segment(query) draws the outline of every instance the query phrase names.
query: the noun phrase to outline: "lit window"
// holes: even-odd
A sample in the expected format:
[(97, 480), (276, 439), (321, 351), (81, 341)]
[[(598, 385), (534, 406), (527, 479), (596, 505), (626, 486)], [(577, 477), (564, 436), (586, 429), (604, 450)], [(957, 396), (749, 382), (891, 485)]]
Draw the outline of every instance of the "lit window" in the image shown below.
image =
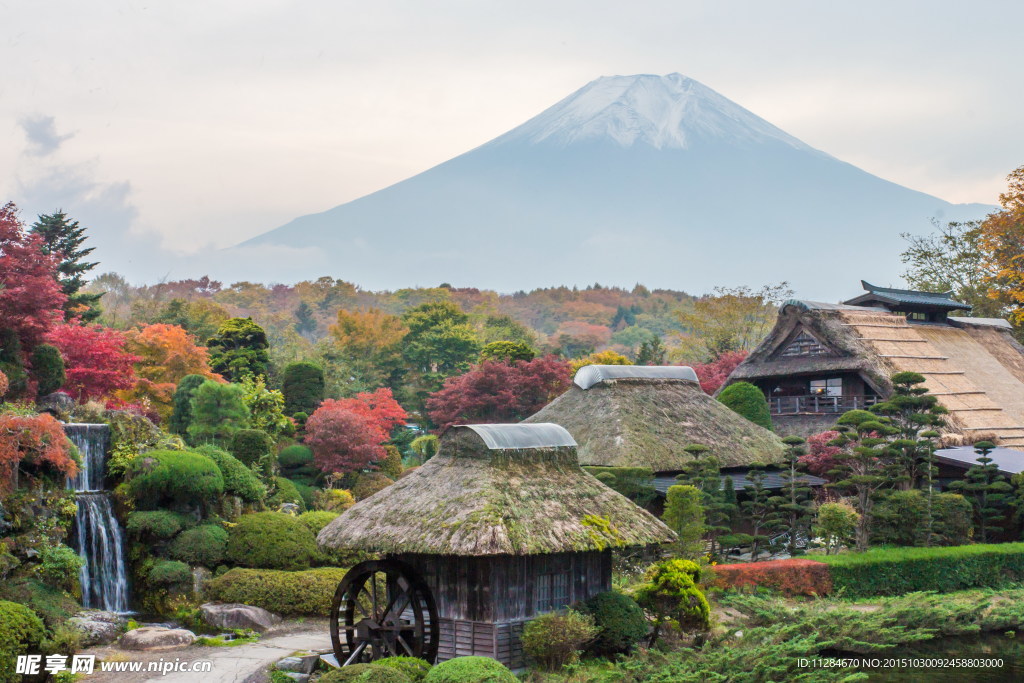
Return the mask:
[(810, 380), (810, 394), (815, 395), (831, 397), (837, 397), (842, 396), (842, 378), (831, 378), (827, 379)]

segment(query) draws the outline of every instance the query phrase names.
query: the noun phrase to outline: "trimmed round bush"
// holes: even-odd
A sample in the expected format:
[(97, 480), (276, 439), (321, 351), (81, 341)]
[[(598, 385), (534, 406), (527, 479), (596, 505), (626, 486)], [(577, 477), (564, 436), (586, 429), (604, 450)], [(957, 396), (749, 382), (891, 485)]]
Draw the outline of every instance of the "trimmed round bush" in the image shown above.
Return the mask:
[(541, 615), (524, 626), (522, 640), (524, 652), (542, 668), (552, 672), (576, 661), (585, 644), (592, 640), (597, 633), (593, 618), (588, 615), (569, 610), (564, 613), (552, 612)]
[(17, 656), (31, 652), (39, 652), (40, 645), (45, 636), (45, 625), (32, 610), (22, 604), (0, 600), (0, 683), (16, 683), (21, 680), (21, 674), (15, 674)]
[(331, 567), (300, 571), (288, 571), (235, 568), (204, 583), (204, 592), (206, 599), (228, 603), (240, 603), (260, 607), (274, 613), (289, 616), (312, 616), (327, 617), (335, 590), (346, 573), (347, 569)]
[(315, 536), (329, 523), (339, 516), (339, 513), (327, 511), (316, 510), (303, 513), (298, 517), (299, 521), (306, 525)]
[(359, 475), (356, 482), (351, 488), (351, 492), (357, 501), (362, 500), (369, 497), (391, 485), (394, 481), (380, 472), (367, 472)]
[(345, 489), (328, 489), (319, 491), (314, 494), (314, 504), (317, 509), (341, 513), (354, 505), (356, 501), (351, 492)]
[(291, 570), (307, 569), (318, 553), (314, 535), (307, 526), (296, 517), (278, 512), (264, 512), (243, 515), (229, 533), (227, 548), (227, 558), (236, 565), (257, 568)]
[(190, 520), (183, 515), (165, 510), (142, 511), (133, 511), (128, 515), (126, 529), (130, 535), (136, 538), (142, 538), (147, 537), (164, 540), (170, 539), (188, 526)]
[(267, 501), (268, 506), (275, 509), (286, 503), (293, 503), (299, 506), (299, 510), (304, 510), (306, 506), (304, 498), (294, 483), (289, 480), (282, 477), (275, 477), (273, 479), (275, 490), (273, 494)]
[(127, 489), (129, 494), (140, 508), (156, 509), (170, 504), (209, 504), (224, 492), (224, 479), (215, 462), (208, 457), (191, 451), (177, 451), (157, 450), (138, 456), (129, 463)]
[(228, 532), (220, 526), (215, 524), (204, 524), (183, 532), (174, 539), (169, 548), (169, 556), (173, 559), (181, 561), (190, 565), (214, 568), (223, 562), (226, 551), (228, 539)]
[(161, 588), (165, 588), (173, 592), (186, 592), (191, 589), (193, 578), (189, 566), (183, 562), (170, 560), (163, 560), (155, 563), (147, 575), (147, 580), (150, 585)]
[(319, 679), (319, 683), (413, 683), (413, 679), (408, 676), (402, 669), (383, 665), (384, 660), (379, 660), (371, 663), (349, 665), (340, 669), (330, 671)]
[(592, 617), (598, 632), (594, 640), (587, 648), (596, 655), (609, 657), (621, 653), (627, 653), (648, 634), (648, 621), (642, 609), (632, 597), (613, 591), (607, 591), (593, 596), (582, 604), (582, 611)]
[(71, 548), (62, 544), (52, 546), (48, 545), (41, 548), (39, 554), (40, 563), (37, 570), (45, 583), (70, 593), (75, 587), (79, 578), (79, 574), (84, 562), (80, 556)]
[(270, 437), (263, 430), (249, 429), (240, 429), (232, 436), (230, 444), (230, 453), (245, 465), (250, 466), (259, 462), (263, 456), (270, 454), (273, 447)]
[(268, 493), (265, 486), (251, 469), (229, 453), (212, 445), (203, 445), (194, 450), (208, 457), (215, 462), (221, 472), (224, 482), (224, 491), (228, 494), (235, 495), (248, 502), (259, 502), (265, 499)]
[(282, 390), (285, 400), (285, 413), (290, 414), (301, 412), (311, 414), (318, 408), (324, 397), (325, 384), (324, 373), (321, 367), (309, 362), (295, 362), (285, 366), (282, 379)]
[(518, 683), (517, 677), (505, 666), (493, 659), (477, 656), (467, 656), (449, 660), (436, 665), (430, 670), (424, 679), (424, 683)]
[(302, 445), (291, 445), (281, 450), (278, 456), (278, 460), (279, 466), (283, 469), (291, 469), (299, 467), (308, 466), (313, 463), (314, 456), (312, 451), (309, 447)]
[(418, 683), (423, 680), (432, 667), (426, 660), (413, 657), (403, 656), (387, 657), (373, 662), (377, 666), (394, 668), (401, 671), (414, 683)]
[(737, 382), (723, 389), (718, 397), (718, 401), (743, 417), (756, 424), (769, 430), (773, 429), (768, 403), (763, 392), (751, 383), (745, 382)]

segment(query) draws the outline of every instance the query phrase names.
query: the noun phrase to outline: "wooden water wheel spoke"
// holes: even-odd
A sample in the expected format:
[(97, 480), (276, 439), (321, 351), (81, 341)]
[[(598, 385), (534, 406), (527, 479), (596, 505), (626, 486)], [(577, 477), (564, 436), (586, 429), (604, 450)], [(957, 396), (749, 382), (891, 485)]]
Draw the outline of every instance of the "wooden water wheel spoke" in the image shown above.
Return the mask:
[(429, 589), (410, 565), (394, 560), (361, 562), (350, 570), (339, 585), (334, 597), (330, 616), (332, 644), (338, 661), (346, 665), (374, 660), (382, 657), (408, 655), (432, 661), (436, 658), (440, 633), (437, 610)]

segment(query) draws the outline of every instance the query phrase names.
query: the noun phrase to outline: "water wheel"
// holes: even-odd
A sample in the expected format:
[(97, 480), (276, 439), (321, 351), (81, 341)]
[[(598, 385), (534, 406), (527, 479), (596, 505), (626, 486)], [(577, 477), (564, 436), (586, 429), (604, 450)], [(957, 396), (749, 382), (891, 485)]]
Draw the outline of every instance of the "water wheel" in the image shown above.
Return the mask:
[(338, 662), (342, 666), (393, 656), (417, 657), (433, 663), (437, 656), (439, 637), (439, 622), (436, 606), (429, 589), (414, 569), (406, 563), (395, 560), (365, 561), (353, 567), (341, 581), (333, 599), (330, 617), (330, 627), (333, 649)]

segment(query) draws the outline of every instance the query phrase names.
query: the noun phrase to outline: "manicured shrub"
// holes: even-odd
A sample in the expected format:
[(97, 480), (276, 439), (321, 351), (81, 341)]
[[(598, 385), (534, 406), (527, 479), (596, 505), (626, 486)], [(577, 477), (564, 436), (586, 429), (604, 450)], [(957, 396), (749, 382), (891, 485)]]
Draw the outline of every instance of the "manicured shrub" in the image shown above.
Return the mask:
[(191, 404), (193, 395), (196, 389), (208, 379), (202, 375), (192, 374), (182, 378), (178, 384), (172, 399), (172, 413), (168, 423), (168, 428), (172, 433), (184, 436), (188, 434), (188, 429), (192, 420), (192, 408)]
[(700, 576), (700, 567), (692, 561), (675, 559), (661, 562), (652, 566), (646, 573), (646, 581), (635, 589), (634, 596), (640, 606), (655, 615), (655, 626), (651, 644), (657, 641), (662, 627), (667, 623), (685, 630), (696, 629), (707, 629), (710, 622), (710, 607), (703, 593), (696, 583)]
[(400, 477), (404, 469), (401, 454), (398, 448), (392, 445), (385, 446), (386, 456), (383, 460), (378, 463), (379, 472), (390, 479), (395, 480)]
[(233, 434), (230, 444), (230, 453), (245, 465), (250, 466), (260, 462), (263, 457), (271, 453), (273, 446), (271, 439), (264, 431), (252, 429), (241, 429)]
[(228, 539), (228, 532), (220, 526), (215, 524), (204, 524), (183, 532), (176, 537), (169, 547), (169, 555), (172, 559), (179, 560), (193, 566), (197, 565), (213, 569), (224, 561)]
[(247, 567), (290, 570), (307, 569), (315, 557), (317, 549), (314, 536), (307, 526), (293, 516), (277, 512), (265, 512), (243, 515), (235, 526), (230, 529), (226, 555), (233, 564)]
[(292, 483), (302, 499), (304, 509), (308, 510), (313, 508), (316, 489), (313, 487), (293, 480)]
[(81, 610), (81, 606), (64, 590), (50, 585), (36, 578), (16, 578), (8, 577), (7, 581), (0, 585), (0, 600), (7, 600), (24, 605), (42, 619), (47, 628), (53, 629)]
[(356, 664), (330, 671), (319, 679), (319, 683), (413, 683), (413, 679), (402, 669), (384, 664), (388, 659), (384, 659), (365, 664)]
[(44, 581), (50, 585), (68, 592), (72, 592), (78, 582), (79, 573), (85, 561), (70, 547), (63, 545), (46, 545), (40, 549), (38, 558), (40, 562), (37, 571)]
[(147, 575), (147, 581), (152, 587), (166, 589), (175, 593), (185, 593), (192, 589), (192, 574), (188, 565), (179, 561), (163, 560), (155, 563)]
[(276, 509), (287, 502), (298, 506), (300, 510), (304, 510), (306, 506), (303, 498), (300, 492), (294, 483), (282, 477), (274, 477), (273, 481), (274, 485), (274, 491), (267, 501), (268, 508)]
[(259, 502), (265, 499), (267, 495), (266, 487), (259, 479), (255, 472), (229, 453), (212, 445), (203, 445), (194, 450), (199, 453), (208, 457), (215, 462), (224, 479), (224, 493), (234, 495), (248, 502)]
[(278, 463), (282, 470), (290, 470), (301, 467), (312, 465), (314, 456), (312, 451), (309, 447), (297, 444), (286, 447), (278, 454)]
[(207, 582), (203, 587), (207, 599), (229, 603), (240, 603), (261, 607), (277, 614), (288, 616), (328, 616), (334, 592), (347, 570), (339, 568), (322, 568), (303, 571), (283, 571), (235, 568)]
[[(875, 506), (873, 513), (872, 542), (879, 545), (924, 546), (927, 540), (927, 497), (921, 490), (912, 489), (904, 491), (895, 491)], [(970, 502), (960, 494), (938, 493), (932, 497), (932, 545), (962, 545), (968, 543), (973, 519), (973, 510)]]
[(814, 534), (822, 538), (825, 543), (826, 554), (829, 554), (843, 545), (852, 545), (860, 514), (849, 504), (841, 501), (824, 503), (818, 507), (813, 528)]
[(743, 417), (769, 430), (773, 429), (768, 403), (763, 392), (755, 386), (747, 382), (737, 382), (723, 389), (718, 397), (718, 401)]
[(355, 497), (357, 501), (367, 498), (391, 485), (394, 481), (383, 474), (379, 472), (366, 472), (360, 474), (351, 489), (351, 493)]
[(778, 590), (788, 596), (801, 595), (828, 595), (832, 590), (832, 582), (828, 566), (821, 563), (805, 559), (787, 559), (715, 566), (713, 570), (715, 586), (719, 588), (735, 588), (756, 586)]
[(317, 491), (314, 496), (314, 506), (320, 510), (330, 511), (339, 513), (343, 512), (355, 504), (356, 500), (350, 491), (343, 489), (328, 489)]
[(293, 414), (299, 412), (310, 414), (314, 412), (323, 400), (325, 387), (324, 373), (321, 367), (309, 362), (296, 362), (285, 366), (282, 379), (282, 390), (285, 400), (285, 414)]
[(64, 385), (66, 378), (64, 361), (58, 349), (50, 344), (39, 344), (32, 350), (31, 365), (32, 369), (31, 375), (38, 385), (37, 393), (41, 396), (58, 391)]
[(315, 535), (337, 517), (340, 513), (316, 510), (303, 513), (298, 517), (299, 521), (306, 525), (310, 530)]
[(235, 384), (224, 384), (208, 379), (192, 392), (190, 406), (191, 416), (187, 431), (190, 442), (195, 444), (211, 442), (221, 445), (228, 445), (236, 431), (249, 427), (249, 411), (244, 401), (245, 391), (242, 386)]
[(610, 657), (620, 653), (627, 653), (648, 634), (649, 626), (648, 621), (642, 609), (632, 597), (615, 591), (607, 591), (593, 596), (581, 604), (581, 611), (592, 617), (597, 631), (595, 638), (588, 646), (588, 650), (599, 656)]
[(37, 652), (45, 635), (44, 623), (26, 606), (0, 599), (0, 683), (16, 683), (21, 680), (21, 675), (15, 673), (17, 656), (31, 652)]
[(502, 664), (493, 659), (477, 656), (466, 656), (449, 660), (436, 665), (430, 670), (424, 679), (424, 683), (518, 683), (517, 677)]
[(127, 490), (139, 508), (150, 509), (164, 507), (168, 504), (208, 505), (224, 492), (224, 479), (215, 462), (208, 457), (191, 451), (158, 451), (147, 452), (133, 459), (127, 469)]
[(410, 680), (413, 683), (418, 683), (423, 680), (431, 668), (431, 664), (422, 659), (405, 656), (398, 656), (396, 657), (388, 657), (375, 661), (373, 665), (385, 667), (393, 668), (403, 672)]
[(232, 381), (238, 381), (247, 376), (265, 376), (269, 360), (268, 351), (269, 345), (264, 329), (250, 318), (235, 317), (224, 321), (218, 329), (217, 333), (207, 341), (210, 357), (210, 364), (213, 371)]
[(860, 553), (847, 553), (819, 558), (829, 566), (834, 590), (844, 590), (846, 595), (852, 597), (883, 595), (898, 595), (918, 591), (948, 592), (972, 588), (999, 587), (1010, 583), (1024, 581), (1024, 543), (988, 544), (931, 548), (893, 548), (875, 549)]
[(136, 539), (143, 539), (147, 538), (165, 540), (173, 537), (189, 525), (189, 519), (183, 515), (166, 510), (142, 510), (131, 512), (128, 516), (126, 526), (127, 532)]
[(564, 613), (555, 612), (543, 614), (524, 625), (522, 637), (523, 651), (541, 668), (548, 671), (555, 671), (576, 661), (585, 644), (592, 640), (598, 632), (593, 617), (571, 610)]

